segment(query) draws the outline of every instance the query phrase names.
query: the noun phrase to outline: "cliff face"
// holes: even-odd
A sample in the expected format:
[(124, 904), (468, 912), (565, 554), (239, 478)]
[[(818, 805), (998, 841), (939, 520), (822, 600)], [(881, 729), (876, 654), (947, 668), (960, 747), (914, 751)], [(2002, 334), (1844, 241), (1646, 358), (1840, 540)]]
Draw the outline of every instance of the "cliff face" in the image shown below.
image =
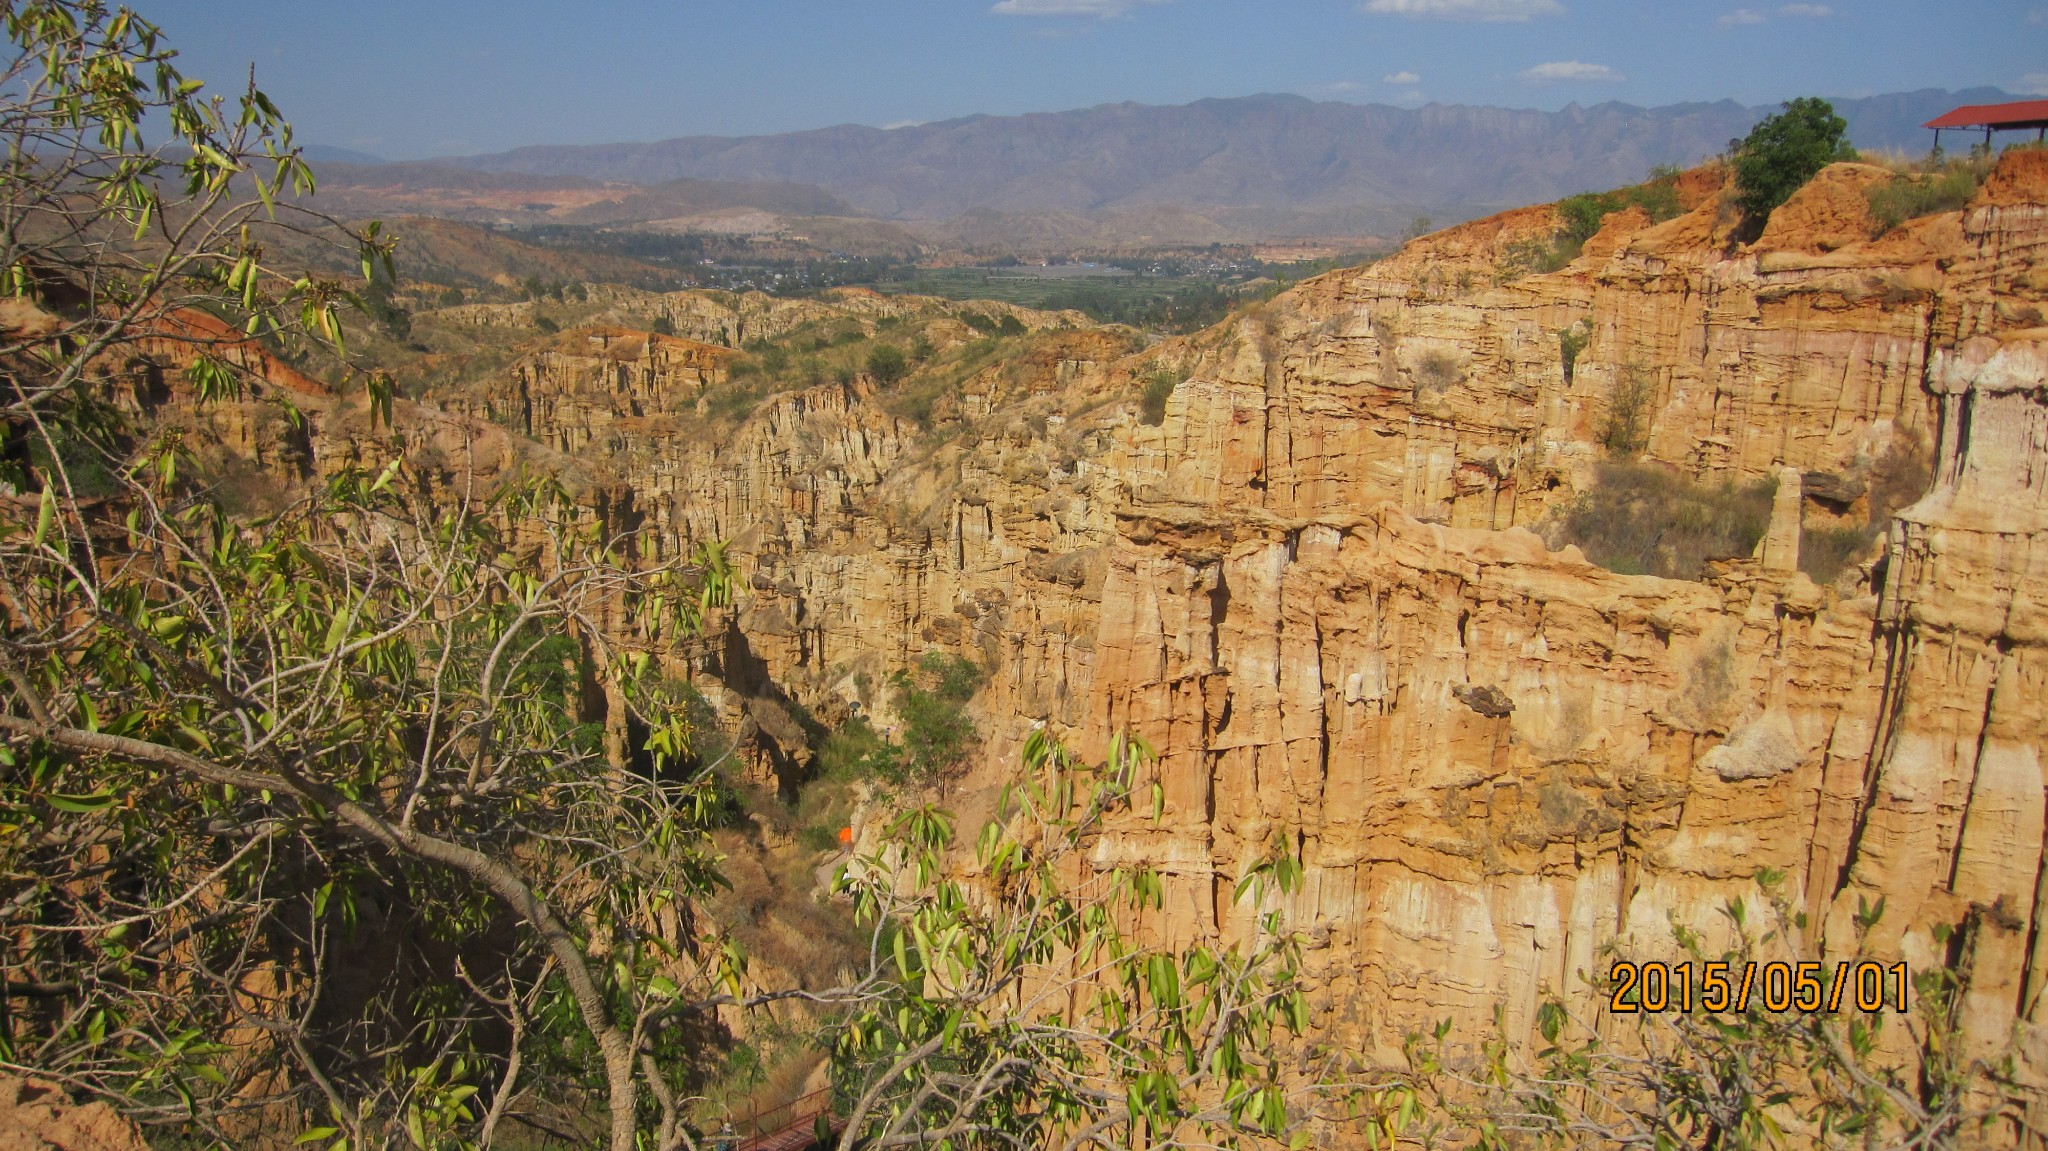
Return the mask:
[[(2039, 498), (2048, 363), (2040, 312), (2048, 155), (2014, 154), (1973, 207), (1869, 241), (1856, 167), (1833, 168), (1782, 211), (1754, 250), (1731, 250), (1708, 202), (1666, 224), (1615, 217), (1570, 270), (1461, 292), (1455, 285), (1514, 243), (1518, 215), (1421, 243), (1395, 262), (1326, 277), (1201, 349), (1157, 439), (1132, 438), (1141, 476), (1108, 565), (1087, 732), (1129, 723), (1161, 740), (1172, 831), (1133, 830), (1104, 854), (1157, 861), (1183, 876), (1174, 930), (1246, 930), (1253, 909), (1228, 905), (1229, 884), (1278, 832), (1299, 846), (1309, 878), (1292, 912), (1318, 929), (1327, 1025), (1343, 1040), (1391, 1056), (1405, 1033), (1446, 1012), (1474, 1022), (1504, 1003), (1511, 1030), (1525, 1030), (1542, 987), (1572, 991), (1619, 954), (1670, 954), (1674, 921), (1722, 938), (1721, 904), (1766, 867), (1785, 872), (1809, 950), (1850, 948), (1858, 901), (1888, 900), (1872, 945), (1924, 968), (1955, 962), (1971, 971), (1967, 1031), (1987, 1051), (2031, 1030), (2039, 996), (2044, 729)], [(1779, 518), (1798, 512), (1797, 487), (1845, 496), (1894, 440), (1923, 437), (1935, 455), (1935, 489), (1895, 519), (1885, 553), (1823, 590), (1795, 570), (1797, 535), (1780, 522), (1758, 561), (1724, 565), (1701, 584), (1611, 575), (1518, 530), (1583, 485), (1606, 407), (1630, 373), (1654, 380), (1648, 455), (1706, 477), (1781, 476)], [(1553, 333), (1575, 323), (1590, 339), (1568, 378)], [(1967, 927), (1963, 956), (1937, 941), (1946, 927)]]
[[(1582, 486), (1618, 397), (1633, 392), (1649, 418), (1647, 455), (1707, 478), (1759, 477), (1781, 468), (1846, 475), (1866, 468), (1899, 433), (1932, 436), (1930, 401), (1920, 386), (1929, 346), (1951, 344), (1998, 322), (1982, 305), (2011, 286), (1993, 282), (2028, 268), (2038, 236), (2016, 236), (1995, 208), (1968, 235), (1954, 215), (1921, 221), (1873, 243), (1861, 191), (1879, 172), (1846, 164), (1829, 170), (1785, 209), (1753, 251), (1735, 251), (1716, 197), (1702, 194), (1692, 211), (1657, 226), (1635, 209), (1611, 215), (1577, 262), (1557, 275), (1515, 275), (1516, 256), (1554, 226), (1548, 209), (1526, 209), (1418, 241), (1391, 261), (1323, 277), (1197, 345), (1194, 382), (1169, 414), (1166, 437), (1141, 459), (1172, 489), (1199, 502), (1251, 503), (1289, 515), (1395, 500), (1412, 514), (1458, 526), (1497, 528), (1532, 524)], [(1980, 258), (1941, 269), (1973, 247)], [(1582, 346), (1567, 368), (1568, 341)]]
[(570, 456), (592, 449), (610, 450), (675, 431), (675, 416), (690, 411), (705, 388), (724, 380), (732, 353), (724, 348), (679, 338), (613, 327), (597, 326), (574, 329), (514, 364), (506, 389), (495, 389), (474, 414), (508, 426)]
[[(1580, 996), (1611, 956), (1671, 953), (1673, 920), (1719, 939), (1722, 902), (1782, 870), (1809, 950), (1850, 948), (1857, 901), (1888, 901), (1871, 946), (1921, 967), (1966, 964), (1970, 1041), (1990, 1049), (2019, 1029), (2025, 1059), (2048, 1065), (2034, 1028), (2047, 969), (2043, 754), (2048, 739), (2048, 279), (2048, 152), (2011, 153), (1972, 206), (1873, 238), (1861, 192), (1879, 173), (1837, 165), (1785, 207), (1754, 246), (1731, 240), (1713, 188), (1688, 188), (1692, 211), (1657, 225), (1636, 210), (1612, 215), (1574, 263), (1550, 275), (1516, 271), (1555, 226), (1549, 209), (1527, 209), (1426, 238), (1381, 264), (1323, 276), (1203, 335), (1122, 359), (1102, 332), (1073, 331), (1033, 363), (969, 383), (946, 442), (884, 411), (865, 381), (779, 395), (727, 438), (687, 441), (556, 395), (532, 434), (565, 450), (618, 460), (635, 517), (668, 547), (727, 537), (750, 584), (724, 664), (824, 709), (858, 697), (886, 713), (879, 675), (933, 646), (970, 653), (994, 673), (980, 701), (990, 747), (950, 800), (973, 810), (1033, 723), (1047, 722), (1087, 752), (1127, 725), (1158, 748), (1167, 813), (1104, 838), (1101, 860), (1149, 861), (1168, 877), (1165, 936), (1249, 931), (1256, 909), (1231, 903), (1235, 879), (1276, 840), (1302, 855), (1307, 880), (1289, 910), (1317, 941), (1318, 1018), (1333, 1039), (1393, 1059), (1404, 1033), (1447, 1015), (1483, 1032), (1497, 1003), (1523, 1031), (1545, 987)], [(1530, 530), (1591, 483), (1604, 431), (1624, 401), (1647, 412), (1647, 456), (1708, 480), (1778, 479), (1775, 524), (1758, 558), (1717, 563), (1700, 583), (1612, 574)], [(1931, 460), (1933, 488), (1892, 520), (1884, 544), (1823, 588), (1796, 569), (1800, 530), (1867, 509), (1872, 471), (1890, 451)], [(1155, 428), (1135, 416), (1136, 381), (1163, 365), (1184, 375)]]

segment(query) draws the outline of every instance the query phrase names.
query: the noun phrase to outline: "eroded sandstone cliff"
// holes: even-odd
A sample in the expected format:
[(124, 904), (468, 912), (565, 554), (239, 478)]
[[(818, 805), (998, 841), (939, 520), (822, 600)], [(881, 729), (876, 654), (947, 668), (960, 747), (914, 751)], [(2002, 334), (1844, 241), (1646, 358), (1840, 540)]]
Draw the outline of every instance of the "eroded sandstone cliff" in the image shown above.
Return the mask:
[[(1524, 1030), (1544, 988), (1580, 995), (1612, 952), (1669, 952), (1673, 919), (1715, 935), (1721, 906), (1767, 867), (1784, 872), (1811, 947), (1848, 948), (1857, 901), (1888, 900), (1872, 946), (1920, 965), (1967, 964), (1972, 1041), (2001, 1046), (2017, 1024), (2026, 1057), (2048, 1061), (2032, 1030), (2042, 983), (2044, 660), (2048, 475), (2047, 153), (2013, 152), (1967, 210), (1918, 220), (1876, 238), (1861, 192), (1880, 172), (1832, 167), (1745, 246), (1711, 186), (1687, 188), (1691, 210), (1665, 223), (1619, 212), (1562, 272), (1518, 275), (1515, 251), (1555, 228), (1548, 209), (1528, 209), (1426, 238), (1385, 262), (1316, 279), (1210, 332), (1126, 358), (1084, 350), (996, 396), (971, 390), (942, 436), (887, 414), (865, 381), (782, 394), (715, 446), (614, 440), (647, 522), (672, 540), (729, 537), (750, 581), (736, 634), (762, 676), (818, 708), (861, 695), (928, 646), (968, 652), (994, 672), (981, 701), (990, 747), (952, 799), (972, 809), (1030, 725), (1047, 722), (1090, 751), (1118, 726), (1137, 728), (1160, 750), (1167, 814), (1104, 839), (1102, 860), (1148, 861), (1168, 876), (1167, 936), (1244, 932), (1255, 910), (1230, 900), (1236, 877), (1278, 837), (1301, 855), (1308, 879), (1289, 911), (1317, 939), (1318, 1019), (1332, 1037), (1392, 1059), (1404, 1033), (1447, 1014), (1482, 1029), (1497, 1003)], [(1721, 563), (1699, 583), (1612, 574), (1531, 531), (1591, 482), (1604, 421), (1629, 377), (1649, 388), (1648, 456), (1705, 479), (1780, 479), (1780, 525), (1758, 559)], [(1885, 543), (1824, 588), (1796, 569), (1797, 515), (1828, 523), (1859, 501), (1874, 463), (1902, 443), (1933, 460), (1934, 489), (1895, 518)], [(1135, 381), (1163, 365), (1182, 375), (1156, 428), (1136, 417)], [(573, 450), (566, 428), (534, 429)]]
[[(1243, 934), (1259, 909), (1233, 902), (1235, 880), (1276, 843), (1300, 855), (1307, 880), (1284, 908), (1312, 938), (1318, 1028), (1351, 1048), (1393, 1061), (1405, 1034), (1448, 1015), (1475, 1038), (1502, 1007), (1510, 1032), (1525, 1033), (1546, 990), (1592, 1004), (1586, 978), (1618, 955), (1670, 954), (1674, 921), (1719, 939), (1724, 902), (1782, 871), (1802, 947), (1840, 955), (1855, 944), (1857, 910), (1886, 901), (1868, 945), (1878, 954), (1967, 972), (1965, 1035), (1983, 1052), (2016, 1042), (2024, 1075), (2048, 1076), (2044, 774), (2048, 702), (2048, 151), (2010, 152), (1969, 207), (1878, 234), (1862, 193), (1883, 172), (1833, 166), (1742, 244), (1711, 174), (1688, 176), (1677, 219), (1618, 212), (1562, 271), (1529, 273), (1523, 256), (1557, 228), (1550, 208), (1524, 209), (1419, 240), (1390, 260), (1317, 278), (1202, 335), (1131, 353), (1129, 337), (1065, 321), (1028, 359), (978, 374), (921, 422), (895, 414), (865, 377), (770, 395), (742, 423), (707, 436), (691, 419), (738, 321), (783, 323), (761, 302), (622, 301), (701, 343), (602, 328), (569, 333), (520, 362), (490, 394), (444, 401), (525, 431), (601, 482), (603, 515), (668, 552), (726, 538), (748, 588), (712, 666), (744, 694), (788, 694), (828, 719), (856, 701), (887, 719), (884, 674), (934, 647), (972, 655), (992, 673), (978, 704), (989, 745), (945, 798), (968, 815), (984, 809), (1026, 732), (1046, 723), (1087, 753), (1127, 726), (1157, 747), (1166, 814), (1105, 836), (1098, 861), (1148, 862), (1167, 878), (1164, 937)], [(1699, 582), (1613, 574), (1537, 533), (1593, 482), (1616, 406), (1626, 399), (1646, 412), (1645, 456), (1703, 480), (1778, 482), (1774, 523), (1756, 557), (1716, 563)], [(1872, 547), (1824, 587), (1799, 570), (1800, 530), (1889, 513), (1871, 491), (1882, 460), (1925, 459), (1933, 479)], [(1180, 377), (1156, 426), (1139, 417), (1138, 389), (1160, 370)], [(926, 306), (855, 295), (833, 304), (872, 324)]]

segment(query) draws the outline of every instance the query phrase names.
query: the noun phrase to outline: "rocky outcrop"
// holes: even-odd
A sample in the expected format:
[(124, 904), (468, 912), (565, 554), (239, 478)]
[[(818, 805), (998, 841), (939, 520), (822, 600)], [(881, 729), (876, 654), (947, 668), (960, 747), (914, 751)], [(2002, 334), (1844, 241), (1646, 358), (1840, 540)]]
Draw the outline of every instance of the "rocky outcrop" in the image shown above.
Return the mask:
[(0, 1075), (0, 1151), (150, 1151), (135, 1124), (103, 1102), (75, 1105), (59, 1087)]
[(725, 380), (732, 353), (724, 348), (670, 336), (608, 326), (575, 328), (549, 340), (516, 363), (505, 381), (467, 405), (450, 405), (487, 421), (507, 426), (570, 457), (593, 451), (602, 454), (627, 451), (633, 442), (676, 432), (675, 416), (693, 412), (703, 391)]
[(1964, 1027), (1978, 1054), (1996, 1054), (2018, 1030), (2022, 1058), (2036, 1076), (2048, 1074), (2048, 1016), (2041, 1013), (2048, 958), (2037, 927), (2048, 914), (2048, 885), (2043, 885), (2044, 758), (2048, 758), (2048, 518), (2048, 331), (2035, 329), (1972, 339), (1935, 355), (1928, 382), (1944, 409), (1935, 490), (1894, 519), (1877, 619), (1885, 666), (1880, 695), (1887, 705), (1872, 738), (1857, 836), (1841, 852), (1845, 880), (1834, 904), (1831, 931), (1842, 928), (1856, 897), (1893, 899), (1902, 914), (1883, 926), (1886, 942), (1918, 966), (1939, 966), (1949, 957), (1947, 943), (1932, 934), (1937, 925), (1969, 928)]

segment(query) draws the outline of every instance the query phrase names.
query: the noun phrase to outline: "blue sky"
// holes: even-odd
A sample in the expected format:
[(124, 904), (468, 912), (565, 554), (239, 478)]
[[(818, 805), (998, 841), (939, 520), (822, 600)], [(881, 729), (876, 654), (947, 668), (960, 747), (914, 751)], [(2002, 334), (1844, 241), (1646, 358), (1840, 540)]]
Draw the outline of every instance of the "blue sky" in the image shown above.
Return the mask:
[(1756, 105), (1804, 94), (1847, 95), (1984, 85), (2048, 94), (2048, 0), (1829, 0), (1828, 4), (1725, 0), (604, 0), (131, 0), (183, 50), (188, 73), (232, 87), (254, 62), (259, 80), (307, 140), (403, 158), (499, 150), (527, 143), (577, 143), (780, 132), (849, 122), (883, 126), (984, 113), (1051, 111), (1129, 100), (1159, 104), (1272, 91), (1354, 102), (1491, 104), (1546, 108), (1611, 100), (1647, 105), (1728, 97)]

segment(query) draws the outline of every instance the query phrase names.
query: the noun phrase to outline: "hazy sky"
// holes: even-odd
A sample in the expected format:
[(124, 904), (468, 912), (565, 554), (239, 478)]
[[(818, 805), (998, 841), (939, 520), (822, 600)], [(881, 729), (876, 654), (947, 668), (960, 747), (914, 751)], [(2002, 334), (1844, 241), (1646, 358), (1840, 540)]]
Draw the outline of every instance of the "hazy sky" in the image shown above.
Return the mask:
[(2048, 94), (2048, 0), (1830, 0), (1829, 4), (1655, 0), (550, 0), (130, 0), (183, 50), (188, 74), (233, 87), (253, 60), (259, 81), (297, 126), (301, 140), (359, 149), (394, 158), (493, 151), (530, 143), (576, 143), (779, 132), (850, 122), (882, 126), (984, 113), (1051, 111), (1129, 100), (1159, 104), (1272, 91), (1354, 102), (1494, 104), (1545, 108), (1615, 99), (1644, 106), (1728, 97), (1756, 105), (1803, 94), (1847, 95), (1984, 85)]

